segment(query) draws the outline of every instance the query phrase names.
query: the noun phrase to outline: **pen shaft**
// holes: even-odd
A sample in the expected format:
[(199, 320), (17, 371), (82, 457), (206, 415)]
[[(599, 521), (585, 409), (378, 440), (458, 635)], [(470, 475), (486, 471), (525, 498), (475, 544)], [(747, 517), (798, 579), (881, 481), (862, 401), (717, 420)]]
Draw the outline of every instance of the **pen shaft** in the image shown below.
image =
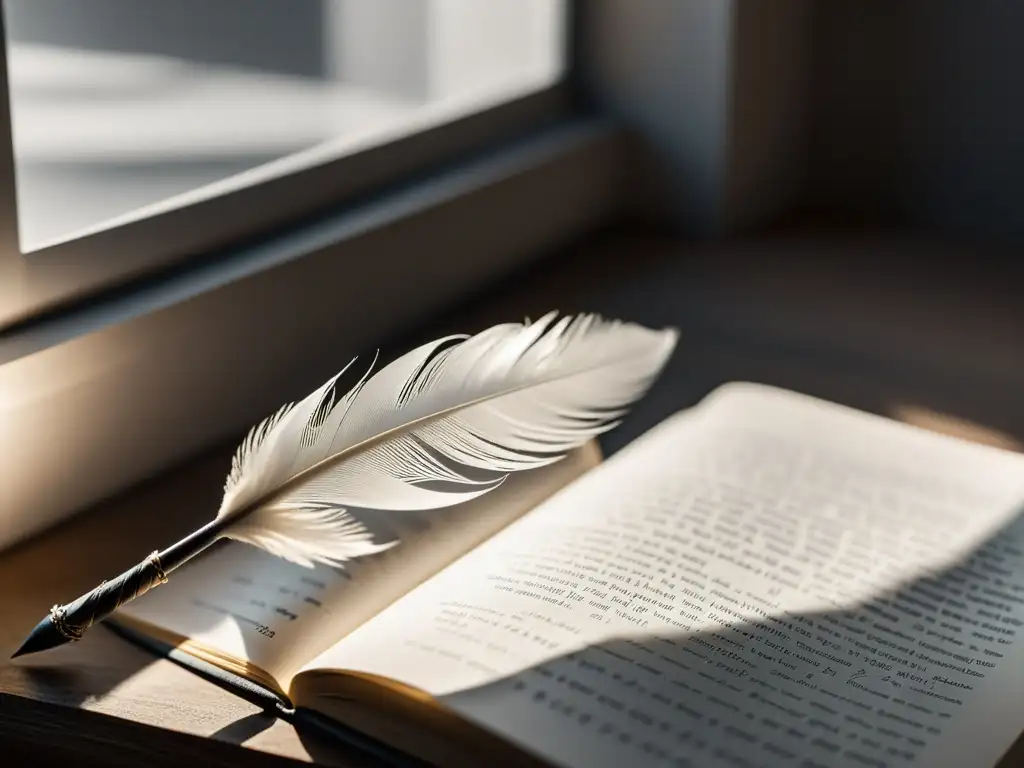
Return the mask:
[(56, 607), (50, 615), (57, 630), (69, 640), (79, 640), (91, 626), (100, 621), (119, 607), (144, 594), (154, 587), (166, 581), (166, 575), (154, 554), (114, 579), (107, 581), (69, 604)]
[(173, 545), (162, 551), (158, 555), (161, 564), (165, 572), (169, 574), (207, 548), (219, 538), (227, 526), (224, 520), (214, 520)]
[(144, 560), (114, 579), (103, 583), (71, 603), (54, 608), (52, 619), (58, 631), (69, 640), (80, 639), (89, 628), (122, 606), (167, 581), (167, 575), (204, 550), (219, 538), (224, 525), (219, 521), (214, 521), (161, 552), (155, 552)]

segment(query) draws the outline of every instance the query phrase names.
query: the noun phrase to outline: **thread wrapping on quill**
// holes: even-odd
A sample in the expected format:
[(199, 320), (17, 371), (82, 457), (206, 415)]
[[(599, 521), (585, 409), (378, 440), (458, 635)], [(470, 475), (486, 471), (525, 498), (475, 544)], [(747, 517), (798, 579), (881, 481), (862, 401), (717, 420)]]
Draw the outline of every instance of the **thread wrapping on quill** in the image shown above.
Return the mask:
[(298, 403), (289, 403), (253, 428), (235, 453), (217, 518), (193, 534), (67, 606), (59, 606), (36, 629), (19, 654), (57, 645), (84, 631), (117, 608), (152, 588), (159, 580), (220, 538), (238, 539), (307, 568), (319, 563), (334, 566), (387, 549), (396, 542), (378, 543), (349, 512), (352, 507), (385, 510), (429, 510), (468, 501), (498, 488), (509, 474), (550, 464), (580, 445), (617, 425), (632, 403), (647, 391), (672, 353), (678, 336), (674, 329), (655, 330), (589, 315), (559, 318), (552, 312), (535, 322), (500, 324), (473, 336), (449, 336), (418, 347), (372, 374), (372, 366), (347, 393), (338, 390), (338, 381), (354, 362)]
[(166, 583), (167, 578), (159, 559), (158, 552), (154, 552), (149, 557), (115, 579), (104, 583), (72, 603), (65, 606), (55, 606), (51, 611), (51, 618), (58, 632), (70, 640), (79, 640), (91, 626), (123, 605), (141, 596), (159, 584)]

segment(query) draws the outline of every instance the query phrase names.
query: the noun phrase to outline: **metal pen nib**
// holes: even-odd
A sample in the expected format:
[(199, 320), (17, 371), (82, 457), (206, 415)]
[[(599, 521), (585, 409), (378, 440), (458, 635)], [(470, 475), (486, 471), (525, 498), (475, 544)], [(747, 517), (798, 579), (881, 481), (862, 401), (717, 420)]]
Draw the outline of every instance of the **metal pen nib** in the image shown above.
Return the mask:
[(37, 624), (20, 647), (11, 657), (12, 659), (24, 655), (51, 649), (70, 641), (70, 639), (60, 633), (53, 621), (51, 616), (48, 616)]
[(153, 552), (148, 558), (112, 581), (103, 583), (71, 604), (53, 606), (48, 616), (40, 621), (11, 658), (47, 650), (81, 639), (89, 628), (122, 605), (150, 590), (154, 586), (166, 582), (167, 578), (161, 565), (158, 552)]
[(162, 552), (153, 552), (147, 558), (113, 580), (104, 582), (72, 603), (52, 606), (48, 616), (41, 620), (31, 632), (12, 658), (47, 650), (81, 639), (89, 628), (122, 606), (168, 580), (166, 575), (208, 547), (219, 537), (224, 525), (222, 521), (214, 521)]

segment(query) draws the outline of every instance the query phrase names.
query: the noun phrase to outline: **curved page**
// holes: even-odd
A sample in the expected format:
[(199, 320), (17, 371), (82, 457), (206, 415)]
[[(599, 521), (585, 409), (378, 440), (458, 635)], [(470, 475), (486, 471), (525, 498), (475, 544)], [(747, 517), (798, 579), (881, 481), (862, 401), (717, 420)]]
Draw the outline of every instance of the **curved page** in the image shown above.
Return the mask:
[(1024, 727), (1024, 601), (1024, 458), (782, 391), (753, 385), (728, 385), (691, 412), (673, 418), (428, 581), (310, 664), (309, 670), (352, 670), (413, 685), (469, 721), (559, 765), (593, 768), (633, 765), (928, 766), (993, 766)]

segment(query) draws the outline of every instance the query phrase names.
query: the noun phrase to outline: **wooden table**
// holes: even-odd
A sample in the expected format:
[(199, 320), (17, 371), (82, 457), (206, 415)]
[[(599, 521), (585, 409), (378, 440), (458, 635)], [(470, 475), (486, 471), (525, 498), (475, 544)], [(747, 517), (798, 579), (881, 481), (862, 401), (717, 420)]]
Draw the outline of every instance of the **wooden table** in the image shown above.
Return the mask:
[[(634, 233), (606, 235), (510, 279), (506, 285), (399, 340), (401, 347), (452, 330), (471, 331), (493, 322), (559, 310), (592, 309), (654, 325), (673, 324), (683, 329), (680, 349), (657, 386), (626, 423), (604, 442), (611, 452), (674, 411), (693, 403), (717, 384), (732, 379), (759, 380), (1013, 448), (1024, 445), (1024, 358), (1017, 340), (1023, 319), (1015, 284), (997, 272), (978, 269), (978, 253), (903, 237), (800, 230), (699, 247)], [(94, 630), (83, 642), (0, 665), (0, 755), (82, 765), (137, 766), (182, 765), (195, 758), (201, 765), (285, 765), (299, 761), (341, 766), (370, 765), (367, 760), (261, 713), (257, 708), (163, 660), (156, 660), (103, 629)], [(69, 600), (205, 521), (216, 510), (232, 447), (225, 446), (0, 556), (0, 597), (5, 615), (0, 627), (0, 659), (6, 659), (51, 604)], [(943, 273), (927, 267), (947, 257), (960, 258), (959, 267)], [(908, 259), (927, 254), (924, 272)]]
[[(240, 743), (255, 748), (245, 756), (247, 766), (281, 764), (259, 751), (304, 760), (315, 758), (327, 765), (354, 766), (361, 763), (330, 745), (312, 743), (287, 724), (165, 660), (157, 660), (102, 628), (91, 631), (85, 640), (42, 654), (25, 657), (0, 666), (0, 744), (13, 740), (18, 748), (37, 740), (69, 765), (91, 761), (108, 765), (182, 765), (193, 755), (202, 765), (237, 764)], [(216, 509), (216, 501), (226, 473), (224, 452), (175, 471), (173, 483), (156, 483), (82, 516), (0, 558), (0, 594), (6, 617), (0, 628), (0, 657), (6, 660), (50, 604), (67, 601), (142, 558), (147, 553), (180, 537)], [(111, 720), (111, 715), (131, 722)]]

